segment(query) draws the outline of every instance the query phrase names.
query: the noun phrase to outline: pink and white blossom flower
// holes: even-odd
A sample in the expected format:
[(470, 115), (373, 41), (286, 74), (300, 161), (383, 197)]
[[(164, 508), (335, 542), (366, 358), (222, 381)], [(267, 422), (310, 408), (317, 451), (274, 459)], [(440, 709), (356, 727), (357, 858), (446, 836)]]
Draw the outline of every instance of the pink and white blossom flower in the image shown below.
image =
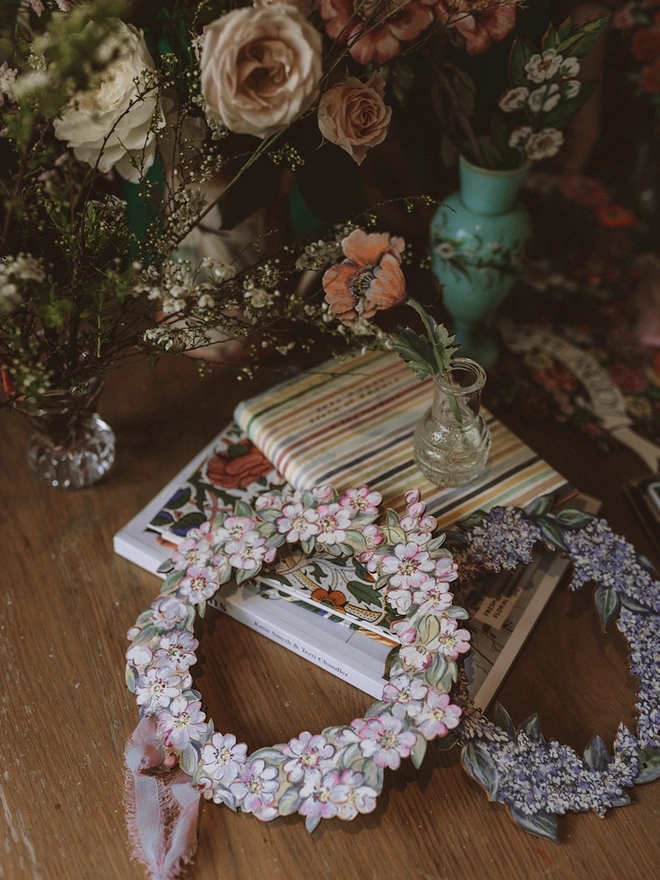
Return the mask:
[(460, 654), (468, 652), (470, 647), (469, 643), (471, 636), (468, 630), (458, 628), (458, 623), (455, 619), (449, 618), (443, 618), (441, 621), (441, 631), (438, 639), (440, 652), (452, 660), (456, 660)]
[(247, 758), (247, 745), (243, 743), (237, 743), (236, 737), (232, 734), (215, 733), (209, 742), (204, 745), (201, 751), (201, 759), (204, 773), (208, 776), (227, 785), (235, 781), (243, 771)]
[(351, 526), (351, 516), (348, 510), (341, 507), (338, 503), (334, 502), (330, 504), (321, 504), (317, 509), (319, 530), (316, 539), (319, 544), (334, 545), (343, 542), (346, 536), (346, 530)]
[(178, 673), (187, 672), (196, 661), (195, 652), (200, 644), (189, 631), (176, 631), (165, 635), (160, 638), (159, 646), (155, 653), (155, 665), (159, 667), (167, 666)]
[(413, 716), (421, 711), (423, 701), (428, 691), (427, 685), (420, 679), (404, 674), (400, 674), (390, 680), (384, 687), (382, 697), (383, 701), (394, 704), (391, 709), (391, 713), (397, 717)]
[(452, 582), (458, 578), (458, 568), (452, 557), (449, 556), (439, 557), (435, 564), (434, 574), (436, 578), (446, 582)]
[(394, 555), (385, 555), (381, 561), (381, 572), (389, 576), (389, 583), (391, 587), (411, 590), (420, 587), (429, 577), (429, 573), (434, 570), (435, 564), (427, 551), (422, 551), (417, 544), (412, 541), (406, 544), (397, 544), (394, 549)]
[(283, 516), (276, 520), (276, 527), (278, 532), (285, 535), (288, 542), (306, 541), (318, 533), (319, 529), (317, 511), (306, 507), (301, 503), (285, 505), (282, 510)]
[(304, 782), (300, 792), (300, 796), (303, 802), (299, 810), (300, 814), (306, 817), (314, 817), (331, 818), (337, 816), (339, 812), (339, 803), (346, 798), (347, 792), (340, 784), (340, 773), (334, 770), (324, 774), (319, 770), (312, 770), (306, 774)]
[(281, 510), (286, 502), (287, 500), (283, 495), (279, 494), (264, 493), (264, 494), (258, 496), (254, 503), (254, 508), (258, 511), (269, 509), (274, 509)]
[(328, 742), (323, 735), (313, 735), (305, 730), (299, 737), (290, 740), (282, 751), (292, 759), (285, 763), (283, 768), (290, 782), (300, 782), (308, 772), (319, 770), (323, 772), (332, 766), (332, 757), (335, 751), (334, 746)]
[(427, 643), (423, 639), (415, 626), (405, 619), (392, 625), (392, 629), (400, 639), (401, 645), (399, 656), (402, 663), (406, 666), (420, 671), (429, 667), (433, 661), (433, 652), (438, 648), (438, 641), (435, 637)]
[(223, 545), (225, 552), (230, 555), (237, 553), (241, 553), (246, 544), (250, 542), (259, 536), (255, 530), (256, 524), (256, 520), (251, 517), (245, 517), (232, 515), (226, 518), (222, 526), (214, 530), (214, 541), (219, 544)]
[(401, 589), (395, 590), (388, 590), (386, 594), (386, 602), (400, 614), (406, 614), (412, 605), (413, 603), (413, 595), (411, 589)]
[(328, 503), (332, 501), (335, 496), (333, 487), (328, 484), (312, 488), (312, 494), (316, 501), (320, 503)]
[(364, 486), (358, 489), (348, 489), (339, 501), (340, 506), (352, 510), (354, 516), (362, 514), (373, 515), (377, 515), (379, 506), (382, 500), (382, 495), (378, 492), (374, 491), (370, 491), (368, 487)]
[(276, 549), (267, 547), (265, 538), (261, 537), (255, 532), (246, 536), (246, 540), (241, 550), (233, 553), (228, 560), (231, 566), (237, 569), (249, 570), (257, 567), (263, 563), (273, 561), (276, 555)]
[(201, 709), (201, 700), (189, 700), (182, 696), (173, 699), (167, 708), (160, 712), (157, 725), (158, 731), (163, 737), (164, 744), (168, 747), (182, 751), (193, 741), (200, 741), (208, 731), (204, 713)]
[(127, 652), (126, 657), (127, 661), (138, 669), (143, 668), (150, 664), (153, 657), (153, 653), (150, 647), (145, 644), (133, 645)]
[(207, 565), (212, 555), (210, 542), (205, 538), (198, 540), (188, 538), (179, 545), (176, 551), (172, 556), (172, 560), (175, 570), (184, 570), (193, 565), (203, 566)]
[(414, 715), (415, 725), (423, 734), (427, 740), (446, 736), (450, 730), (458, 726), (462, 712), (460, 707), (451, 703), (449, 694), (433, 690), (427, 693), (425, 702), (418, 714)]
[(423, 614), (438, 614), (447, 609), (452, 605), (453, 599), (453, 594), (448, 591), (449, 588), (447, 582), (431, 579), (413, 594), (415, 603), (419, 605), (418, 613)]
[(373, 811), (376, 805), (377, 791), (372, 787), (364, 784), (364, 774), (349, 769), (343, 771), (339, 776), (338, 785), (334, 787), (334, 795), (339, 803), (338, 817), (343, 820), (353, 820), (358, 813), (366, 814)]
[(182, 579), (177, 592), (179, 596), (184, 597), (191, 604), (199, 604), (205, 601), (213, 595), (218, 588), (218, 575), (217, 571), (211, 568), (193, 565), (186, 571), (186, 577)]
[(559, 69), (559, 74), (562, 78), (571, 79), (577, 76), (580, 70), (580, 64), (576, 56), (570, 56), (562, 60)]
[(181, 695), (182, 687), (182, 678), (167, 667), (160, 668), (152, 667), (145, 673), (139, 676), (136, 686), (137, 703), (146, 714), (154, 714), (167, 707), (171, 701)]
[(160, 596), (153, 602), (151, 607), (152, 613), (152, 619), (155, 626), (160, 627), (165, 627), (171, 629), (186, 619), (188, 613), (188, 609), (185, 603), (173, 596)]
[[(255, 759), (244, 766), (237, 780), (229, 784), (229, 789), (236, 799), (242, 811), (249, 813), (258, 814), (261, 819), (274, 818), (277, 813), (277, 807), (273, 806), (279, 783), (277, 778), (278, 772), (276, 767), (266, 765), (263, 759)], [(269, 810), (264, 811), (268, 806), (274, 810), (273, 815), (269, 815)]]
[(415, 733), (406, 728), (404, 720), (389, 713), (384, 713), (378, 717), (366, 719), (357, 719), (352, 722), (351, 727), (340, 734), (342, 743), (357, 742), (364, 757), (372, 758), (378, 767), (396, 769), (400, 766), (401, 758), (407, 758), (416, 741)]

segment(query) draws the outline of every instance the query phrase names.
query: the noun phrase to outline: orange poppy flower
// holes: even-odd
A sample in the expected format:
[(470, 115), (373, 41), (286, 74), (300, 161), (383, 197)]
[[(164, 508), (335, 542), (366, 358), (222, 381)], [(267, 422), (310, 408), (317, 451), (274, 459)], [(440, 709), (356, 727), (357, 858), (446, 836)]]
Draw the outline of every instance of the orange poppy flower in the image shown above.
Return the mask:
[(611, 203), (602, 206), (596, 209), (596, 214), (599, 224), (606, 228), (625, 228), (637, 225), (637, 219), (633, 213), (620, 204)]
[(343, 606), (346, 604), (346, 597), (342, 592), (334, 590), (330, 591), (322, 588), (316, 588), (311, 594), (312, 600), (332, 607), (334, 611), (344, 612)]
[(400, 266), (402, 253), (405, 245), (403, 238), (391, 236), (387, 233), (367, 233), (360, 229), (356, 229), (342, 241), (342, 249), (346, 257), (344, 261), (328, 269), (323, 276), (325, 299), (331, 310), (346, 326), (362, 317), (369, 319), (379, 310), (389, 308), (402, 302), (405, 298), (405, 280)]

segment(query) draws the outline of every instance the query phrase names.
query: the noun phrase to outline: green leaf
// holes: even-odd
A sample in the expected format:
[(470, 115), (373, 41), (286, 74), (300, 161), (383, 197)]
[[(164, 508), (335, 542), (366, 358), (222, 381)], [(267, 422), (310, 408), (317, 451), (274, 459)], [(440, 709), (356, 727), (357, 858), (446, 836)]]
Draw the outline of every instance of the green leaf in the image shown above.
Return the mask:
[(621, 604), (620, 594), (613, 589), (602, 584), (599, 584), (594, 591), (594, 598), (596, 606), (601, 622), (604, 631), (606, 631), (608, 624), (619, 616)]
[(511, 739), (515, 739), (515, 727), (511, 718), (511, 717), (504, 707), (499, 702), (495, 703), (494, 724), (507, 733)]
[(199, 757), (196, 751), (192, 745), (188, 745), (181, 754), (179, 760), (179, 765), (186, 774), (192, 776), (199, 761)]
[(475, 742), (469, 742), (462, 748), (461, 758), (461, 762), (466, 772), (486, 790), (491, 797), (497, 787), (497, 770), (493, 761), (486, 748), (479, 743)]
[(466, 609), (459, 606), (451, 606), (443, 612), (443, 616), (454, 619), (461, 620), (469, 619), (469, 614)]
[(453, 80), (456, 96), (460, 104), (461, 108), (467, 116), (471, 116), (474, 112), (477, 90), (474, 80), (463, 70), (456, 66), (452, 65)]
[(241, 569), (236, 571), (235, 575), (236, 583), (240, 585), (241, 584), (257, 576), (262, 568), (260, 564), (250, 569)]
[(305, 825), (307, 832), (312, 833), (318, 826), (322, 818), (321, 814), (318, 814), (314, 816), (307, 816), (305, 821)]
[(639, 767), (639, 772), (635, 782), (637, 784), (644, 784), (655, 780), (660, 777), (660, 748), (646, 745), (641, 747), (638, 753)]
[(174, 564), (170, 558), (162, 563), (157, 569), (157, 573), (164, 574), (171, 572), (173, 570)]
[(362, 602), (371, 605), (382, 607), (383, 601), (382, 595), (375, 590), (371, 585), (358, 581), (352, 580), (347, 582), (346, 587), (356, 599), (358, 602)]
[(652, 609), (645, 605), (636, 601), (624, 593), (619, 593), (619, 596), (622, 606), (631, 611), (638, 613), (651, 613)]
[(164, 507), (169, 510), (179, 509), (190, 501), (191, 493), (191, 488), (186, 489), (176, 493)]
[(512, 807), (509, 807), (509, 812), (512, 818), (525, 830), (538, 836), (543, 837), (559, 844), (558, 825), (556, 816), (540, 812), (531, 816), (516, 810)]
[(534, 52), (532, 44), (527, 41), (522, 41), (517, 37), (512, 47), (509, 59), (509, 80), (511, 86), (523, 86), (528, 85), (528, 82), (525, 67)]
[(243, 500), (237, 500), (234, 506), (235, 515), (240, 516), (249, 517), (253, 516), (253, 512), (251, 506)]
[(385, 519), (385, 523), (390, 526), (398, 527), (400, 523), (400, 518), (397, 512), (391, 509), (387, 509)]
[(522, 722), (519, 726), (518, 731), (526, 734), (532, 741), (543, 741), (538, 715), (534, 714)]
[(150, 524), (151, 525), (156, 527), (167, 526), (174, 524), (174, 520), (172, 516), (164, 512), (160, 512), (151, 519)]
[(277, 802), (278, 809), (280, 816), (287, 816), (296, 813), (299, 809), (302, 803), (298, 790), (293, 786), (289, 786), (284, 789)]
[(270, 747), (264, 747), (266, 748), (259, 749), (250, 755), (250, 760), (258, 758), (262, 759), (267, 764), (279, 767), (288, 760), (288, 756), (278, 749)]
[(448, 668), (448, 664), (445, 658), (441, 654), (436, 654), (430, 667), (424, 672), (424, 678), (429, 685), (434, 688), (439, 688)]
[(400, 646), (398, 645), (388, 652), (386, 659), (383, 677), (389, 681), (391, 677), (393, 667), (399, 658)]
[(571, 509), (562, 509), (555, 517), (556, 521), (564, 528), (573, 529), (579, 529), (583, 528), (594, 521), (595, 517), (586, 512), (570, 508)]
[(131, 693), (135, 693), (138, 676), (135, 668), (127, 664), (125, 671), (125, 681), (128, 689)]
[(564, 57), (571, 56), (582, 57), (590, 51), (603, 33), (608, 25), (610, 19), (609, 15), (603, 15), (591, 20), (576, 28), (571, 30), (568, 36), (559, 43), (557, 49)]
[(443, 533), (429, 541), (425, 548), (430, 552), (434, 552), (442, 547), (446, 540), (446, 533)]
[(534, 499), (525, 509), (526, 513), (531, 516), (540, 516), (549, 512), (553, 505), (553, 500), (554, 496), (551, 494), (547, 494)]
[(193, 511), (186, 514), (174, 523), (172, 524), (174, 529), (178, 531), (184, 529), (188, 529), (200, 526), (208, 520), (202, 512)]
[(551, 49), (557, 49), (560, 41), (559, 34), (550, 23), (542, 39), (542, 50)]
[(393, 347), (402, 359), (413, 371), (420, 380), (435, 374), (435, 364), (433, 358), (433, 348), (430, 342), (408, 327), (397, 327), (398, 337), (394, 337)]
[(384, 526), (383, 530), (386, 540), (389, 544), (399, 544), (407, 542), (407, 536), (403, 529), (398, 527)]
[(421, 642), (428, 645), (430, 643), (439, 635), (441, 627), (440, 621), (436, 615), (426, 614), (418, 622), (417, 627), (419, 638)]
[(416, 741), (411, 750), (411, 758), (415, 768), (419, 769), (426, 753), (427, 747), (427, 741), (421, 733), (416, 733)]
[(447, 751), (455, 746), (459, 742), (454, 733), (451, 732), (444, 737), (437, 739), (434, 741), (436, 748), (441, 749), (439, 750)]
[(560, 549), (567, 553), (569, 552), (562, 535), (560, 527), (554, 519), (547, 516), (537, 518), (537, 522), (541, 530), (543, 537), (547, 543)]
[(594, 770), (603, 771), (608, 765), (611, 757), (605, 743), (599, 735), (595, 735), (589, 745), (585, 750), (584, 757), (587, 766)]

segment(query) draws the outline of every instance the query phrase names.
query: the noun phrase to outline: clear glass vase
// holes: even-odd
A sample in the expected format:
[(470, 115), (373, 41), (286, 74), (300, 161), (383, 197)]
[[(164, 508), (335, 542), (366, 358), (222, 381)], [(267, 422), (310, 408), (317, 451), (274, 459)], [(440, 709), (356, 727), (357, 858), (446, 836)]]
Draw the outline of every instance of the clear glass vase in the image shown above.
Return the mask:
[(93, 485), (107, 473), (115, 460), (115, 435), (109, 425), (99, 417), (95, 410), (103, 385), (102, 377), (95, 377), (87, 382), (82, 388), (50, 391), (41, 399), (38, 408), (30, 408), (17, 401), (16, 406), (27, 418), (33, 430), (28, 442), (27, 458), (30, 467), (36, 475), (56, 488), (79, 489)]
[(489, 429), (480, 411), (480, 399), (487, 375), (478, 363), (468, 358), (455, 358), (446, 378), (438, 376), (434, 377), (434, 393), (432, 405), (417, 425), (414, 437), (414, 456), (417, 465), (427, 479), (437, 485), (458, 486), (468, 483), (483, 472), (487, 463), (491, 443)]

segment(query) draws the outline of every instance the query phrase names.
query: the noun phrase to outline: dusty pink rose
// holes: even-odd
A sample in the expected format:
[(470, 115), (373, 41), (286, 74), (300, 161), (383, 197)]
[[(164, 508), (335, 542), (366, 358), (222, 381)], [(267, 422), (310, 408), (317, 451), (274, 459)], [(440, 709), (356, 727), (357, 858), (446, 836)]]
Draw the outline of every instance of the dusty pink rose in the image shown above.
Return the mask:
[(405, 280), (400, 267), (401, 257), (405, 244), (403, 238), (391, 236), (387, 233), (367, 233), (357, 228), (341, 243), (346, 259), (326, 271), (322, 280), (326, 301), (342, 323), (347, 325), (360, 318), (372, 318), (378, 310), (389, 308), (403, 301), (405, 297)]
[(399, 54), (401, 41), (414, 41), (433, 21), (433, 12), (419, 0), (393, 0), (389, 4), (375, 0), (320, 0), (319, 11), (325, 23), (326, 33), (333, 39), (343, 43), (351, 43), (349, 52), (353, 59), (362, 64), (373, 62), (381, 65)]
[(261, 9), (246, 7), (233, 10), (206, 27), (200, 65), (202, 94), (206, 104), (207, 114), (234, 132), (253, 135), (264, 138), (284, 129), (308, 109), (317, 97), (322, 70), (321, 52), (322, 44), (321, 36), (296, 8), (286, 3), (274, 3)]
[(292, 6), (293, 6), (307, 18), (309, 18), (311, 12), (317, 9), (319, 4), (318, 0), (253, 0), (253, 6), (258, 9), (279, 3), (287, 3)]
[(385, 87), (384, 79), (378, 73), (365, 83), (355, 77), (349, 76), (344, 81), (325, 92), (320, 101), (318, 111), (318, 122), (320, 131), (325, 138), (343, 149), (360, 165), (370, 148), (383, 142), (386, 138), (392, 113), (392, 109), (385, 104), (383, 99)]
[(493, 7), (492, 0), (440, 0), (432, 1), (437, 16), (441, 22), (454, 29), (464, 38), (466, 51), (472, 55), (482, 54), (495, 42), (503, 39), (508, 35), (515, 25), (516, 14), (515, 5)]

